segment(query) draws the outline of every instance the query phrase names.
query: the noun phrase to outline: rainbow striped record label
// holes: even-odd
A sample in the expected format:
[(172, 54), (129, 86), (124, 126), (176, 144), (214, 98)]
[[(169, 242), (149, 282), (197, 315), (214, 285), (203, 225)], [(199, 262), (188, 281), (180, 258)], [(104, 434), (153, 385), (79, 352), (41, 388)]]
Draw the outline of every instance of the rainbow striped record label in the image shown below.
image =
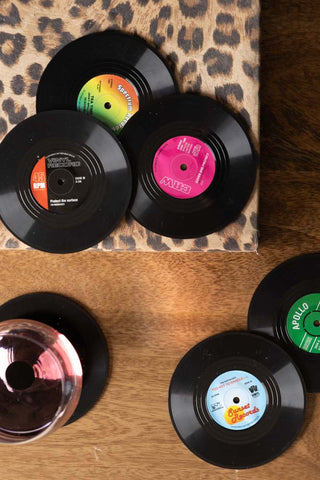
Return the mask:
[(136, 89), (130, 81), (120, 76), (112, 74), (103, 74), (94, 77), (87, 81), (80, 91), (77, 98), (77, 110), (94, 117), (101, 121), (111, 128), (116, 134), (120, 134), (124, 126), (129, 120), (139, 109), (139, 97)]

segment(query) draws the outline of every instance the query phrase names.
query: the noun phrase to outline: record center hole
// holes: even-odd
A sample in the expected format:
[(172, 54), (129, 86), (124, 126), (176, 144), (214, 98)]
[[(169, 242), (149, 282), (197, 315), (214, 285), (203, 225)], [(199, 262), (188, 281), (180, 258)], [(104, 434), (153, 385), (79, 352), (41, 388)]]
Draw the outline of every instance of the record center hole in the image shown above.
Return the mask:
[(314, 325), (315, 327), (319, 327), (320, 325), (320, 321), (319, 320), (315, 320), (314, 323)]
[(57, 180), (58, 185), (62, 186), (64, 184), (65, 180), (60, 178)]
[(21, 361), (15, 361), (8, 366), (6, 370), (6, 378), (7, 382), (11, 388), (18, 390), (23, 390), (29, 388), (33, 383), (35, 379), (34, 372), (33, 368), (28, 363)]
[(237, 404), (241, 401), (240, 400), (239, 397), (234, 397), (233, 400), (234, 403)]
[(186, 164), (182, 164), (181, 163), (180, 168), (182, 171), (186, 171), (188, 167), (187, 166)]
[(111, 108), (111, 103), (110, 102), (106, 102), (104, 105), (105, 109), (107, 109), (107, 110)]

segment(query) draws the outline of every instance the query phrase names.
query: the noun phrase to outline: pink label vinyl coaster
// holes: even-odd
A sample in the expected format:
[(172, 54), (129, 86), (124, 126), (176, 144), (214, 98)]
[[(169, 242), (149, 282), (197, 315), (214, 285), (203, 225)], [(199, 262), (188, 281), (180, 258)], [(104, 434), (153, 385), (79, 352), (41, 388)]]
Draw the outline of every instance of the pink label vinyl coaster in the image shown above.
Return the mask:
[(156, 152), (153, 163), (153, 172), (156, 182), (163, 191), (173, 197), (183, 199), (187, 199), (195, 197), (201, 194), (210, 186), (215, 174), (216, 167), (214, 154), (207, 144), (197, 138), (189, 136), (176, 136), (163, 143)]

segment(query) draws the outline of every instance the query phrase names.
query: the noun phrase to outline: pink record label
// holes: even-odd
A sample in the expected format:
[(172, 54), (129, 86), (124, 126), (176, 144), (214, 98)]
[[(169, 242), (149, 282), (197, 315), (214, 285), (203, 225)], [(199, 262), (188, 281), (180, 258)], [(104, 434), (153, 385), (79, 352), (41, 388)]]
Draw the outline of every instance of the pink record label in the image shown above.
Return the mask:
[(216, 168), (214, 155), (209, 146), (202, 141), (194, 137), (188, 136), (176, 136), (163, 143), (156, 152), (153, 163), (153, 172), (156, 182), (163, 191), (173, 197), (183, 199), (187, 199), (195, 197), (203, 193), (210, 185), (214, 177)]

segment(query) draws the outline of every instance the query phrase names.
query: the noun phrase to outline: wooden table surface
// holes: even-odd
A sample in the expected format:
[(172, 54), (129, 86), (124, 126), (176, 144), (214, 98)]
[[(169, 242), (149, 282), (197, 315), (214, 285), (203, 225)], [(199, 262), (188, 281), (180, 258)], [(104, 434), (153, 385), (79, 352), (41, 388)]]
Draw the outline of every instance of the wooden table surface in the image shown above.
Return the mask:
[(248, 305), (256, 287), (265, 274), (282, 261), (295, 255), (319, 250), (320, 237), (320, 190), (319, 136), (320, 114), (319, 22), (320, 6), (319, 1), (284, 0), (263, 2), (262, 21), (262, 112), (260, 238), (259, 253), (191, 253), (185, 254), (163, 253), (105, 253), (91, 252), (62, 256), (33, 252), (4, 251), (0, 253), (1, 272), (0, 289), (0, 303), (26, 292), (47, 291), (62, 293), (82, 303), (97, 319), (109, 342), (112, 360), (111, 376), (103, 398), (89, 414), (75, 424), (65, 427), (37, 443), (18, 447), (0, 446), (1, 478), (6, 480), (33, 479), (94, 479), (132, 480), (257, 479), (283, 478), (288, 479), (317, 478), (320, 464), (317, 445), (320, 427), (320, 394), (308, 396), (307, 421), (299, 438), (283, 455), (267, 465), (247, 471), (224, 470), (205, 463), (189, 452), (178, 439), (171, 425), (167, 408), (167, 390), (172, 373), (178, 361), (190, 347), (208, 336), (229, 329), (245, 329)]

